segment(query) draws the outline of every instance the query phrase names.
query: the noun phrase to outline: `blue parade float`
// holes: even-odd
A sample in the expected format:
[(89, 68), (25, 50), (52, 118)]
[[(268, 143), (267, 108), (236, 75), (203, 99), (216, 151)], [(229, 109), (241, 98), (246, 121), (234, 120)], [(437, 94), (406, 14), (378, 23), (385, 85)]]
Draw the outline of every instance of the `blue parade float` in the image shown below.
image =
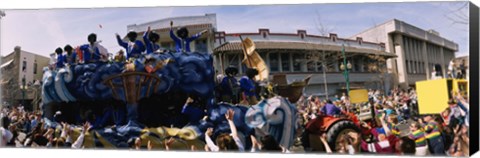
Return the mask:
[[(55, 127), (59, 122), (67, 122), (71, 124), (81, 124), (89, 121), (93, 126), (93, 132), (83, 145), (89, 147), (123, 148), (133, 138), (140, 138), (148, 140), (158, 145), (168, 138), (173, 137), (180, 140), (184, 146), (175, 149), (189, 149), (189, 145), (195, 144), (198, 148), (203, 148), (203, 135), (207, 128), (214, 128), (213, 138), (222, 133), (230, 132), (229, 126), (224, 114), (230, 109), (235, 110), (234, 121), (246, 149), (252, 145), (249, 136), (255, 133), (254, 128), (262, 129), (277, 139), (282, 146), (287, 147), (292, 146), (296, 127), (296, 109), (286, 98), (278, 97), (265, 99), (252, 107), (215, 102), (215, 69), (213, 65), (213, 58), (209, 53), (189, 52), (184, 52), (176, 50), (177, 52), (170, 51), (161, 53), (157, 52), (139, 56), (127, 62), (92, 62), (81, 64), (72, 64), (53, 70), (48, 68), (44, 69), (42, 92), (42, 107), (44, 116), (51, 127)], [(92, 33), (88, 38), (91, 43), (95, 42), (96, 36)], [(186, 105), (187, 98), (191, 98), (194, 102)], [(119, 44), (125, 44), (117, 34)], [(188, 32), (181, 33), (182, 37), (188, 35)], [(132, 36), (131, 41), (135, 40), (136, 36)], [(146, 67), (155, 69), (147, 71)], [(200, 36), (202, 32), (194, 37)]]

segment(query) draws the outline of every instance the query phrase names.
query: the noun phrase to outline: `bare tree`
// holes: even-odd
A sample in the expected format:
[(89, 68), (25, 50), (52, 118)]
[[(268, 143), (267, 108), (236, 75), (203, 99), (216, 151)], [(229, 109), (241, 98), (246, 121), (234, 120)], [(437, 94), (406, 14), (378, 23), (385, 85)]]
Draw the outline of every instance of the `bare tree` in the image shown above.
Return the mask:
[[(323, 74), (324, 85), (326, 97), (328, 98), (328, 87), (326, 75), (326, 72), (334, 72), (340, 64), (340, 59), (353, 57), (355, 54), (346, 53), (345, 56), (342, 55), (341, 50), (335, 51), (325, 51), (328, 50), (333, 50), (330, 48), (338, 46), (328, 46), (327, 44), (326, 49), (319, 50), (314, 48), (311, 49), (312, 51), (306, 54), (306, 62), (308, 67), (310, 62), (310, 66), (315, 66), (314, 70), (318, 72), (320, 68)], [(316, 24), (316, 28), (320, 35), (326, 37), (330, 35), (330, 33), (334, 32), (336, 27), (334, 25), (326, 24), (320, 13), (317, 10), (316, 14), (316, 18), (314, 19)], [(341, 42), (340, 40), (337, 42)]]
[(444, 12), (444, 17), (451, 21), (451, 26), (461, 26), (462, 28), (469, 25), (469, 17), (468, 13), (469, 7), (469, 2), (467, 1), (463, 2), (451, 3), (448, 3), (448, 10), (445, 14)]
[(333, 30), (334, 32), (336, 27), (334, 26), (328, 25), (324, 23), (324, 20), (319, 12), (317, 10), (316, 15), (317, 13), (316, 19), (314, 19), (317, 27), (316, 27), (321, 36), (325, 36), (329, 35), (329, 33), (333, 32)]
[(372, 81), (376, 81), (374, 80), (377, 79), (379, 80), (381, 85), (380, 86), (382, 90), (385, 90), (385, 79), (387, 72), (388, 74), (388, 69), (386, 65), (386, 60), (387, 60), (384, 56), (376, 55), (369, 55), (367, 56), (369, 59), (371, 61), (366, 64), (367, 70), (369, 72), (375, 72), (380, 74), (373, 76)]

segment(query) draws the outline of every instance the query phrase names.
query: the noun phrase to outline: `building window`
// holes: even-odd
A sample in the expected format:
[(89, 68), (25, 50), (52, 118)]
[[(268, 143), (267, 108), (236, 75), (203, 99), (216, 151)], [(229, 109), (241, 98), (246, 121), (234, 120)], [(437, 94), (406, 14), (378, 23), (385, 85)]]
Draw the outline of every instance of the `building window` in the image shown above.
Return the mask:
[(27, 67), (27, 61), (24, 60), (22, 66), (22, 71), (25, 72)]
[(425, 73), (425, 69), (424, 62), (421, 62), (421, 71), (420, 69), (421, 73)]
[(413, 61), (413, 65), (414, 69), (413, 68), (413, 73), (416, 74), (418, 73), (418, 65), (416, 61)]
[(317, 62), (316, 67), (317, 65), (317, 71), (322, 72), (323, 72), (324, 68), (323, 70), (323, 63), (321, 62)]
[(315, 66), (316, 62), (315, 61), (309, 60), (307, 63), (307, 71), (310, 72), (316, 72), (316, 64)]
[(240, 69), (239, 65), (238, 58), (240, 55), (236, 54), (228, 54), (227, 57), (228, 62), (228, 66), (232, 66), (237, 68)]
[(37, 63), (35, 59), (35, 62), (33, 66), (33, 74), (37, 74)]
[(207, 48), (207, 44), (206, 40), (199, 40), (195, 42), (195, 50), (196, 52), (207, 53), (208, 49)]
[(416, 62), (415, 61), (411, 61), (411, 73), (415, 74), (416, 72)]
[(279, 57), (278, 59), (279, 54), (277, 53), (270, 53), (269, 56), (270, 65), (269, 65), (271, 73), (272, 72), (278, 72), (279, 70)]
[(294, 72), (298, 72), (302, 71), (302, 61), (304, 60), (304, 56), (303, 54), (295, 53), (292, 56), (293, 66), (293, 70)]
[(418, 62), (419, 66), (418, 64), (419, 68), (418, 73), (421, 73), (419, 74), (423, 73), (422, 68), (422, 62)]
[(282, 70), (284, 72), (289, 72), (291, 71), (290, 66), (290, 54), (288, 53), (281, 53), (280, 58), (281, 56), (281, 60)]
[(372, 63), (370, 58), (368, 57), (366, 57), (362, 59), (363, 65), (362, 63), (363, 71), (364, 72), (371, 72), (371, 70), (369, 66), (372, 64), (370, 63)]
[(418, 65), (416, 61), (413, 61), (414, 66), (414, 70), (413, 73), (416, 74), (418, 73)]
[(351, 65), (352, 63), (352, 69), (353, 71), (351, 72), (360, 72), (361, 70), (360, 62), (361, 58), (353, 58)]
[(409, 65), (410, 63), (407, 59), (406, 64), (407, 73), (410, 73), (410, 66)]
[(421, 72), (421, 63), (420, 62), (416, 62), (417, 64), (417, 73), (420, 74)]
[(415, 70), (415, 66), (413, 61), (409, 61), (410, 65), (410, 72), (408, 73), (413, 73)]
[(316, 65), (318, 58), (319, 57), (315, 56), (319, 54), (309, 53), (311, 54), (307, 54), (306, 61), (307, 59), (307, 71), (310, 72), (316, 72), (317, 65), (316, 67)]

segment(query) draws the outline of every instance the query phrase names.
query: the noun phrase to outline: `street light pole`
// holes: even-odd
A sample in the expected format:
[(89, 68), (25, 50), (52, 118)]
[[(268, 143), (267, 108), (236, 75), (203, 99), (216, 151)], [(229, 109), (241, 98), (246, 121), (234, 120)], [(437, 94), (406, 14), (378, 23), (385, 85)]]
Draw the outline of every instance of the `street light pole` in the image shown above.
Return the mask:
[(325, 61), (326, 63), (325, 56), (325, 52), (323, 49), (322, 54), (323, 54), (322, 61), (323, 78), (324, 82), (324, 86), (326, 98), (327, 99), (329, 98), (328, 93), (327, 81), (326, 74), (326, 70)]
[(349, 83), (349, 70), (351, 67), (351, 65), (349, 64), (347, 64), (345, 53), (345, 48), (343, 43), (342, 46), (342, 55), (344, 60), (343, 61), (343, 65), (342, 63), (341, 69), (345, 70), (344, 71), (344, 77), (346, 81), (346, 90), (347, 88), (346, 96), (349, 97), (350, 86)]

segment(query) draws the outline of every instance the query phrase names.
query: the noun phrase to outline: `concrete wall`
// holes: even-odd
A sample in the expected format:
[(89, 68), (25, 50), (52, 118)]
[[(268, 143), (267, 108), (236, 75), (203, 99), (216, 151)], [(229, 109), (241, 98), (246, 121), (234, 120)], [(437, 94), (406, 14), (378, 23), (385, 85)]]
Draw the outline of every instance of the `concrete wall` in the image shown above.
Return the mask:
[(49, 64), (49, 60), (51, 59), (43, 56), (37, 55), (35, 55), (35, 57), (37, 64), (37, 73), (38, 74), (34, 75), (34, 79), (37, 80), (41, 80), (43, 76), (43, 68), (48, 66)]
[[(49, 58), (38, 55), (31, 53), (23, 51), (20, 54), (18, 70), (19, 74), (18, 79), (18, 81), (21, 85), (23, 76), (25, 75), (26, 83), (32, 82), (35, 80), (41, 80), (43, 76), (43, 70), (42, 72), (43, 67), (44, 67), (48, 66), (49, 62)], [(26, 70), (22, 72), (24, 61), (26, 61)], [(36, 69), (36, 73), (34, 73), (34, 67), (35, 63), (37, 64)]]

